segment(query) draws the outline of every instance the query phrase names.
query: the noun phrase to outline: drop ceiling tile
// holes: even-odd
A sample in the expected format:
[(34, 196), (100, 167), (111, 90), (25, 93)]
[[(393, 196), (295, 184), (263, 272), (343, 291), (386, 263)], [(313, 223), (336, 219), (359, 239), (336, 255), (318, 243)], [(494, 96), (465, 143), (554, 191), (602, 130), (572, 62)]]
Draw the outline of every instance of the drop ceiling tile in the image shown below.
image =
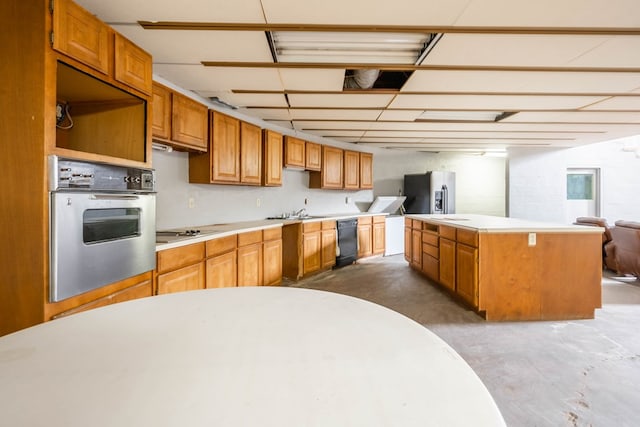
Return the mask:
[(296, 120), (294, 123), (297, 129), (305, 129), (314, 130), (331, 129), (333, 130), (348, 129), (368, 130), (373, 122), (361, 121), (314, 121)]
[(226, 91), (195, 91), (201, 96), (206, 98), (217, 97), (224, 102), (236, 107), (277, 107), (286, 108), (289, 107), (283, 94), (262, 94), (258, 93), (240, 94), (233, 93)]
[(381, 112), (383, 110), (352, 110), (330, 109), (299, 109), (291, 108), (290, 112), (292, 120), (312, 120), (316, 119), (341, 120), (375, 120)]
[(265, 120), (274, 121), (280, 121), (287, 122), (291, 120), (288, 108), (241, 108), (237, 111), (256, 117), (259, 117)]
[(465, 132), (459, 131), (428, 131), (426, 130), (420, 131), (379, 130), (375, 131), (368, 130), (365, 134), (366, 137), (383, 137), (393, 135), (397, 135), (401, 132), (407, 136), (430, 138), (439, 138), (444, 140), (459, 139), (488, 139), (503, 140), (507, 139), (530, 140), (543, 140), (547, 139), (568, 140), (575, 140), (579, 134), (571, 134), (547, 132), (539, 132), (535, 133), (527, 132), (499, 132), (469, 131)]
[(467, 5), (468, 0), (449, 0), (445, 2), (437, 0), (414, 0), (378, 1), (369, 3), (353, 2), (345, 2), (341, 0), (324, 0), (320, 2), (305, 2), (304, 7), (292, 5), (291, 0), (262, 0), (267, 21), (271, 23), (295, 23), (341, 25), (347, 24), (362, 25), (453, 25), (456, 19)]
[(399, 135), (394, 137), (367, 137), (365, 136), (359, 139), (362, 142), (385, 142), (389, 143), (393, 142), (404, 143), (419, 142), (423, 139), (420, 137), (410, 137)]
[(636, 111), (640, 114), (640, 95), (638, 96), (623, 96), (613, 97), (591, 105), (582, 109), (584, 110), (632, 110)]
[(390, 121), (402, 121), (413, 122), (422, 112), (422, 110), (407, 111), (405, 110), (386, 110), (380, 115), (379, 120)]
[(329, 137), (334, 138), (344, 137), (355, 138), (360, 138), (364, 133), (364, 131), (340, 130), (305, 130), (305, 132), (321, 136)]
[(456, 22), (456, 25), (467, 26), (502, 26), (519, 27), (523, 26), (546, 27), (637, 27), (640, 14), (640, 3), (635, 0), (617, 0), (613, 2), (606, 0), (564, 0), (560, 2), (555, 0), (521, 1), (487, 0), (471, 0)]
[[(290, 129), (294, 129), (293, 125), (292, 125), (291, 121), (286, 121), (271, 120), (269, 123), (281, 128)], [(280, 131), (276, 128), (275, 130), (278, 131)]]
[(542, 93), (622, 93), (630, 91), (640, 86), (640, 73), (587, 72), (507, 71), (419, 70), (414, 72), (402, 89), (401, 92), (509, 92)]
[[(598, 123), (623, 124), (627, 123), (636, 124), (640, 124), (640, 115), (636, 112), (607, 112), (582, 111), (578, 112), (522, 112), (509, 117), (503, 120), (503, 122), (527, 123)], [(536, 124), (536, 128), (539, 126)]]
[(277, 70), (264, 68), (240, 68), (218, 67), (206, 67), (199, 65), (154, 64), (154, 74), (166, 79), (186, 89), (195, 90), (222, 91), (229, 91), (233, 89), (258, 90), (283, 91), (282, 85)]
[[(595, 48), (572, 60), (568, 65), (573, 66), (589, 66), (622, 67), (620, 68), (629, 67), (640, 68), (640, 56), (636, 53), (640, 51), (640, 37), (636, 36), (611, 36), (606, 41)], [(635, 51), (636, 54), (629, 54)]]
[(571, 60), (593, 49), (607, 40), (606, 36), (551, 35), (475, 34), (451, 34), (445, 34), (423, 61), (423, 65), (468, 65), (491, 66), (567, 66)]
[(92, 13), (97, 15), (100, 19), (108, 23), (133, 23), (139, 20), (152, 21), (216, 22), (265, 23), (260, 0), (189, 0), (188, 5), (183, 2), (171, 0), (138, 1), (122, 0), (76, 0), (76, 2)]
[(604, 97), (582, 96), (549, 96), (525, 95), (404, 95), (397, 96), (389, 108), (409, 108), (443, 110), (476, 110), (515, 111), (535, 109), (576, 109), (600, 101)]
[(345, 69), (302, 69), (284, 68), (279, 71), (285, 90), (329, 91), (341, 91), (343, 88), (343, 84)]
[(273, 62), (268, 43), (264, 32), (254, 31), (220, 31), (146, 30), (139, 26), (123, 25), (112, 25), (115, 29), (147, 51), (152, 54), (154, 63), (193, 64), (200, 65), (201, 61), (232, 61)]
[(393, 98), (393, 94), (289, 94), (288, 96), (291, 107), (315, 107), (354, 108), (385, 108)]

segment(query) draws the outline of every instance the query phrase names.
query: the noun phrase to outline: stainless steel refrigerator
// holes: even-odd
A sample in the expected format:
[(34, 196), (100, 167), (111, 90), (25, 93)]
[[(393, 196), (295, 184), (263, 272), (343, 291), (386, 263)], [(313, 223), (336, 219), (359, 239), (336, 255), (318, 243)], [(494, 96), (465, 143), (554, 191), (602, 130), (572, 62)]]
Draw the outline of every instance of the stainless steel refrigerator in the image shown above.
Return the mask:
[(444, 214), (455, 213), (455, 173), (446, 171), (430, 171), (423, 174), (409, 174), (404, 176), (404, 193), (406, 199), (403, 205), (406, 213), (421, 214)]

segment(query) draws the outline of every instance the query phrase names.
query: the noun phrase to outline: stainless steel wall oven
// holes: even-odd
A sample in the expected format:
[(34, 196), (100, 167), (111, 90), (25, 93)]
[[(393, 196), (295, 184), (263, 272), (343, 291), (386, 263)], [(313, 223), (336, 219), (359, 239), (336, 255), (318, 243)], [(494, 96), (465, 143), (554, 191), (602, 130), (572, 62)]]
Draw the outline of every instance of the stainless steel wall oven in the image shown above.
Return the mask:
[(155, 177), (154, 170), (82, 161), (51, 156), (49, 160), (50, 210), (50, 284), (49, 301), (56, 302), (129, 277), (151, 270), (155, 268)]

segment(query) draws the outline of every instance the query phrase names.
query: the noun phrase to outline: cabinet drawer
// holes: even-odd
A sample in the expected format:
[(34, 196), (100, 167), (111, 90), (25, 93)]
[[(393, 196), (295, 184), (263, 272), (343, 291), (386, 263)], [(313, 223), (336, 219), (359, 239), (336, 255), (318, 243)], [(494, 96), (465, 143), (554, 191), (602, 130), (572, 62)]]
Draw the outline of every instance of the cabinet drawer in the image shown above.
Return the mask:
[(277, 228), (272, 228), (264, 229), (263, 232), (263, 241), (280, 240), (282, 237), (282, 228), (280, 227), (275, 227)]
[(174, 270), (189, 265), (196, 264), (204, 259), (205, 251), (205, 245), (204, 242), (171, 249), (163, 250), (157, 253), (157, 269), (158, 273), (162, 273)]
[(321, 222), (307, 222), (303, 223), (303, 233), (305, 233), (322, 230), (321, 229)]
[(428, 244), (427, 243), (423, 243), (423, 253), (431, 256), (437, 259), (439, 258), (439, 248)]
[(336, 221), (322, 221), (322, 230), (327, 230), (336, 229)]
[(423, 260), (422, 271), (430, 278), (437, 281), (439, 280), (439, 260), (427, 254), (423, 254)]
[(479, 246), (478, 245), (478, 232), (464, 229), (457, 229), (457, 241), (464, 244), (475, 247)]
[(237, 239), (237, 235), (233, 235), (225, 237), (210, 240), (206, 242), (206, 256), (209, 257), (216, 256), (236, 249)]
[(439, 230), (440, 237), (451, 240), (456, 240), (456, 228), (447, 226), (440, 225)]
[(262, 229), (257, 231), (242, 233), (237, 235), (238, 239), (238, 247), (240, 247), (262, 242)]
[(371, 225), (372, 223), (372, 217), (368, 216), (366, 217), (359, 217), (357, 221), (358, 221), (358, 225)]
[(428, 231), (423, 231), (422, 234), (422, 242), (437, 247), (439, 243), (439, 239), (438, 235)]
[(414, 219), (412, 223), (412, 228), (420, 230), (422, 229), (422, 224), (424, 223), (420, 220), (416, 220)]

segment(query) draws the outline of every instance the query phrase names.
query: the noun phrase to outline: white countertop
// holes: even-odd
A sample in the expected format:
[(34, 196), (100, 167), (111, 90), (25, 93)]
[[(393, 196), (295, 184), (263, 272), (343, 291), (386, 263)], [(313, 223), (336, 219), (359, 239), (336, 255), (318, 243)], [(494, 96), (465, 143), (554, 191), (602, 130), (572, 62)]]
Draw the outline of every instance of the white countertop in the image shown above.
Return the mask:
[(541, 222), (521, 219), (483, 215), (473, 214), (407, 214), (406, 217), (409, 218), (432, 222), (432, 223), (474, 230), (479, 232), (498, 233), (516, 232), (565, 233), (569, 232), (574, 233), (603, 233), (605, 228)]
[(3, 425), (20, 426), (279, 426), (505, 426), (504, 420), (486, 388), (466, 362), (448, 345), (429, 330), (399, 313), (360, 299), (327, 292), (295, 288), (249, 287), (201, 290), (145, 298), (100, 308), (52, 321), (0, 338), (0, 412)]
[(314, 222), (371, 216), (386, 216), (389, 214), (383, 213), (371, 213), (361, 212), (359, 213), (331, 214), (323, 215), (315, 215), (309, 218), (301, 219), (274, 219), (249, 221), (186, 227), (187, 228), (200, 230), (202, 234), (192, 237), (187, 237), (167, 243), (156, 243), (156, 251), (174, 248), (202, 242), (235, 234), (254, 231), (299, 223)]

